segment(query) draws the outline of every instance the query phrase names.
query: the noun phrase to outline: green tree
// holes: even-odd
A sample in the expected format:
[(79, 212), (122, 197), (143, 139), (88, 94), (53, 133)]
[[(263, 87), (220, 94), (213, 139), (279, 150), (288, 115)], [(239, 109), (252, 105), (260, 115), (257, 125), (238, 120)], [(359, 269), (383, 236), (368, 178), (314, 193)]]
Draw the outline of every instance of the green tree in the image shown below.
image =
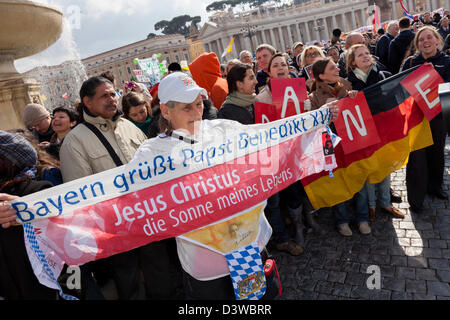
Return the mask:
[(206, 7), (207, 12), (216, 11), (225, 11), (229, 8), (231, 7), (233, 8), (237, 6), (242, 5), (243, 6), (248, 5), (252, 8), (254, 8), (260, 6), (269, 2), (273, 2), (276, 3), (276, 1), (270, 0), (219, 0), (221, 1), (216, 1), (212, 3)]
[(188, 35), (190, 26), (195, 26), (201, 21), (201, 17), (199, 16), (192, 17), (188, 15), (181, 15), (183, 16), (178, 16), (174, 18), (170, 21), (164, 20), (158, 21), (154, 26), (155, 31), (162, 30), (161, 32), (166, 35), (171, 34), (177, 34)]

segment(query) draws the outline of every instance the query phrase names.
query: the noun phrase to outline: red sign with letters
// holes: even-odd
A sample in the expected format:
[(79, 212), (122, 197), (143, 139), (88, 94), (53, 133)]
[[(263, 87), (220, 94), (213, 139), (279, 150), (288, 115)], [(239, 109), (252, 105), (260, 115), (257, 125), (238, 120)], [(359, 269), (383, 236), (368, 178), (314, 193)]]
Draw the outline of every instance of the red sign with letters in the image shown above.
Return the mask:
[(444, 83), (440, 76), (434, 68), (432, 64), (426, 63), (413, 72), (401, 82), (401, 83), (414, 99), (424, 114), (426, 118), (430, 121), (442, 111), (438, 91), (439, 84)]
[(340, 115), (334, 123), (338, 134), (342, 139), (341, 145), (345, 154), (349, 154), (381, 142), (372, 116), (363, 92), (361, 90), (354, 99), (348, 98), (340, 99), (338, 103), (338, 107), (340, 111)]
[(308, 99), (305, 78), (296, 78), (294, 79), (271, 79), (272, 104), (267, 104), (259, 102), (255, 102), (255, 123), (265, 123), (285, 118), (305, 112), (305, 100)]
[(255, 119), (255, 123), (266, 123), (274, 121), (279, 120), (277, 113), (276, 106), (273, 105), (260, 102), (255, 102), (254, 105)]

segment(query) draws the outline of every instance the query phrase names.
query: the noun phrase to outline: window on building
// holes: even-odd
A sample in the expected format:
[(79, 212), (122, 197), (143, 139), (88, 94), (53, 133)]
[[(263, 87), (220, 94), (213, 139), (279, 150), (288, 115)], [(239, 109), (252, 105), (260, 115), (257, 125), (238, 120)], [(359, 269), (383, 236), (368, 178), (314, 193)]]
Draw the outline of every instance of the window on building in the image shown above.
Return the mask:
[(127, 67), (127, 70), (130, 75), (132, 74), (130, 67)]
[(179, 56), (177, 55), (175, 55), (176, 60), (179, 64)]

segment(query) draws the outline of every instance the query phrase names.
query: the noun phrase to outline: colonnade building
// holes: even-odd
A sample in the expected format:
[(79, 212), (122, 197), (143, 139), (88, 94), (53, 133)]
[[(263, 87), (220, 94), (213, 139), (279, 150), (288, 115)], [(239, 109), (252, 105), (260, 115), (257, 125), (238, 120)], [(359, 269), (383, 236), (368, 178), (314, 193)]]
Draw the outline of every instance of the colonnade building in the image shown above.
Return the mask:
[[(328, 41), (331, 37), (333, 29), (338, 28), (345, 33), (372, 24), (373, 10), (373, 1), (363, 0), (300, 0), (302, 3), (281, 7), (273, 5), (261, 6), (251, 10), (236, 13), (230, 8), (228, 12), (219, 12), (210, 16), (208, 21), (203, 26), (198, 37), (203, 42), (204, 52), (215, 52), (219, 58), (233, 37), (235, 49), (227, 58), (234, 58), (244, 49), (254, 52), (259, 43), (270, 43), (281, 52), (291, 47), (294, 42), (299, 41), (308, 44), (323, 40)], [(403, 0), (410, 13), (436, 10), (441, 7), (450, 8), (450, 0)], [(375, 1), (380, 10), (381, 16), (381, 22), (399, 18), (403, 16), (403, 11), (398, 0)]]

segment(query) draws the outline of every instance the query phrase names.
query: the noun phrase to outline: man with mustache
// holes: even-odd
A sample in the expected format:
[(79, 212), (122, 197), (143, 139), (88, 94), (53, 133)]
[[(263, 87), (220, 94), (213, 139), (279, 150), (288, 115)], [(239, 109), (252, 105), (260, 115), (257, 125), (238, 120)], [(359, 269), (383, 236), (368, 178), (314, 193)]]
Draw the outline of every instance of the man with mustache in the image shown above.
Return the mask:
[[(139, 146), (146, 138), (143, 132), (131, 122), (121, 117), (122, 113), (117, 109), (118, 99), (114, 86), (108, 79), (101, 77), (94, 77), (85, 81), (80, 90), (80, 104), (78, 108), (79, 113), (82, 118), (81, 123), (67, 134), (60, 149), (60, 163), (64, 183), (111, 169), (119, 165), (128, 163), (133, 157)], [(99, 266), (102, 262), (111, 272), (116, 285), (119, 299), (124, 300), (145, 298), (140, 283), (140, 273), (138, 251), (132, 250), (114, 256), (87, 264), (82, 267), (82, 292), (84, 292), (82, 299), (102, 299), (101, 293), (97, 290), (87, 289), (85, 288), (97, 288), (90, 279), (90, 268)], [(103, 136), (114, 150), (115, 154), (109, 152), (98, 136), (87, 126), (92, 126), (97, 129), (99, 134)]]

